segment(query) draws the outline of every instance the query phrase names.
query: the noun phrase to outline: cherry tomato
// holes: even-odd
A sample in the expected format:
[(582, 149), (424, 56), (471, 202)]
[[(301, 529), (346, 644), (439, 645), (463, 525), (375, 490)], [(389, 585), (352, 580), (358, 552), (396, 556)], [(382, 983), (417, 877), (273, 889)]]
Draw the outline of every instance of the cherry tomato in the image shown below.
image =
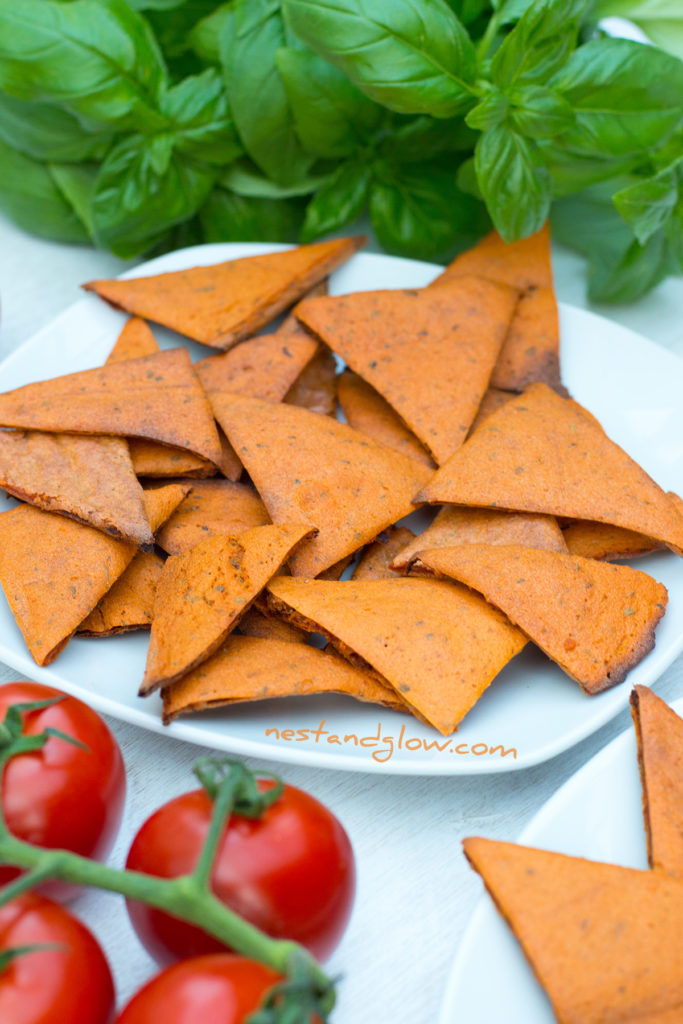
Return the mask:
[(115, 1024), (221, 1024), (241, 1024), (258, 1008), (265, 992), (280, 978), (275, 972), (257, 962), (224, 953), (203, 956), (183, 961), (168, 968), (154, 978), (137, 993), (119, 1015)]
[[(99, 715), (82, 702), (47, 686), (29, 682), (17, 682), (0, 686), (0, 722), (11, 704), (32, 702), (57, 697), (65, 699), (42, 710), (28, 712), (23, 715), (23, 734), (36, 735), (51, 727), (75, 738), (87, 748), (79, 747), (58, 737), (50, 737), (39, 751), (16, 755), (5, 767), (2, 782), (2, 804), (9, 829), (16, 836), (34, 844), (49, 848), (64, 848), (95, 859), (104, 859), (110, 851), (121, 823), (126, 785), (124, 765), (118, 744)], [(0, 886), (20, 874), (17, 869), (4, 866), (0, 868)], [(49, 883), (43, 888), (51, 894), (63, 895), (70, 890), (60, 883)]]
[[(293, 939), (305, 946), (318, 960), (329, 956), (340, 940), (351, 912), (355, 888), (355, 864), (349, 838), (338, 820), (317, 800), (295, 787), (285, 786), (282, 794), (258, 820), (233, 815), (219, 845), (211, 880), (213, 892), (233, 910), (273, 937)], [(153, 875), (170, 878), (189, 873), (196, 865), (210, 822), (212, 802), (204, 790), (196, 790), (168, 802), (149, 818), (137, 833), (128, 855), (127, 867)], [(149, 952), (160, 962), (224, 950), (224, 946), (199, 929), (148, 906), (130, 901), (127, 906), (134, 929)], [(273, 783), (261, 779), (260, 788), (269, 788)]]
[(54, 944), (59, 948), (26, 952), (13, 957), (0, 972), (0, 1020), (5, 1024), (108, 1024), (113, 1015), (115, 998), (112, 977), (108, 964), (96, 940), (86, 927), (63, 907), (35, 893), (27, 892), (0, 908), (0, 952), (36, 944)]

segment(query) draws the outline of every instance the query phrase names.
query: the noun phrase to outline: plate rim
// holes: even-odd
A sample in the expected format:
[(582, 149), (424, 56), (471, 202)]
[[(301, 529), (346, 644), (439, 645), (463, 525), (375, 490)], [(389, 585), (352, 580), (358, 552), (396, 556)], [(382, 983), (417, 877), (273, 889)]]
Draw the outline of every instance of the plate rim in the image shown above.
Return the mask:
[[(496, 774), (521, 771), (553, 760), (602, 728), (626, 707), (628, 698), (608, 704), (590, 721), (590, 727), (578, 724), (560, 740), (550, 740), (530, 754), (522, 754), (515, 761), (397, 760), (382, 762), (301, 748), (297, 749), (232, 735), (220, 736), (191, 720), (176, 721), (165, 727), (155, 716), (72, 682), (58, 671), (58, 664), (42, 667), (35, 664), (29, 654), (8, 649), (0, 637), (0, 661), (17, 671), (49, 685), (57, 686), (87, 702), (99, 711), (132, 725), (182, 741), (269, 760), (320, 768), (384, 775), (427, 777), (470, 776)], [(216, 252), (239, 253), (235, 258), (293, 249), (294, 245), (283, 243), (253, 242), (219, 242), (192, 246), (166, 253), (128, 269), (119, 275), (118, 279), (129, 279), (164, 272), (164, 265), (181, 257), (213, 253), (205, 263), (216, 262)], [(559, 301), (560, 311), (594, 321), (595, 329), (606, 323), (656, 355), (656, 359), (671, 360), (672, 369), (683, 372), (683, 361), (679, 356), (635, 331), (592, 311)], [(56, 325), (98, 301), (95, 295), (86, 293), (19, 345), (0, 362), (0, 374), (41, 344), (43, 336), (54, 331)], [(413, 264), (436, 274), (443, 269), (442, 265), (380, 253), (359, 251), (339, 271), (355, 260), (386, 263)], [(654, 684), (683, 651), (683, 630), (679, 638), (668, 650), (649, 685)]]

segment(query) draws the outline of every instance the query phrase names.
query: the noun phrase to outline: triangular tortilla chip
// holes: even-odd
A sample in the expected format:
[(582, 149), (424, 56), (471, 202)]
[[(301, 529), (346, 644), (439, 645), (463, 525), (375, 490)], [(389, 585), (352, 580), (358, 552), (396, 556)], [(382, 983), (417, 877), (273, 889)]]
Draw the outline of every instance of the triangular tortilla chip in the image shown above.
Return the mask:
[(160, 350), (152, 331), (146, 321), (139, 317), (132, 317), (127, 321), (106, 361), (108, 363), (123, 361), (153, 354)]
[(595, 419), (586, 415), (576, 403), (562, 398), (544, 384), (535, 384), (491, 414), (471, 438), (436, 474), (415, 500), (419, 502), (449, 503), (545, 513), (608, 523), (646, 534), (683, 553), (683, 518), (668, 495), (625, 452), (609, 439)]
[(308, 636), (306, 632), (275, 616), (266, 615), (257, 606), (253, 606), (240, 619), (238, 630), (242, 634), (246, 636), (290, 642), (306, 642)]
[(498, 608), (589, 694), (597, 693), (621, 682), (627, 674), (654, 646), (655, 627), (664, 613), (668, 598), (666, 588), (646, 574), (626, 566), (609, 564), (566, 554), (515, 545), (469, 545), (420, 551), (419, 562), (441, 576), (456, 580), (477, 591)]
[(219, 480), (193, 481), (191, 493), (180, 505), (158, 533), (157, 544), (169, 554), (180, 554), (208, 537), (218, 535), (238, 536), (250, 529), (270, 523), (270, 517), (260, 497), (251, 485)]
[(223, 430), (218, 425), (218, 433), (221, 450), (221, 455), (217, 464), (224, 477), (231, 481), (235, 482), (239, 480), (243, 473), (244, 468)]
[(464, 544), (515, 544), (566, 553), (567, 549), (562, 533), (555, 518), (550, 516), (524, 513), (519, 514), (489, 509), (465, 508), (446, 506), (440, 510), (430, 526), (397, 552), (392, 564), (392, 569), (403, 572), (421, 550), (454, 547)]
[(683, 1018), (683, 883), (654, 872), (642, 871), (476, 837), (464, 840), (464, 851), (472, 867), (480, 874), (495, 905), (521, 945), (535, 975), (549, 997), (558, 1021), (573, 1024), (678, 1024)]
[(328, 568), (317, 574), (316, 579), (329, 580), (339, 580), (350, 563), (353, 559), (354, 555), (350, 554), (341, 559)]
[(462, 253), (431, 283), (430, 287), (457, 280), (465, 275), (474, 275), (503, 283), (524, 292), (534, 287), (553, 288), (553, 278), (550, 254), (550, 234), (547, 222), (539, 231), (515, 243), (505, 243), (497, 231), (492, 231), (470, 249)]
[(384, 397), (412, 431), (423, 442), (440, 465), (461, 445), (475, 416), (509, 325), (519, 294), (513, 289), (478, 278), (460, 278), (447, 288), (365, 292), (306, 300), (297, 309), (297, 316), (356, 372)]
[(468, 435), (469, 438), (486, 418), (489, 415), (510, 399), (516, 396), (514, 393), (489, 386), (482, 399), (476, 416), (471, 425)]
[(239, 537), (214, 536), (206, 539), (182, 554), (168, 557), (158, 586), (146, 668), (139, 695), (146, 696), (160, 686), (167, 686), (189, 672), (215, 652), (270, 579), (287, 559), (295, 546), (312, 532), (309, 527), (288, 524), (280, 526), (260, 526), (247, 531)]
[(465, 588), (435, 580), (405, 579), (335, 582), (279, 577), (268, 585), (269, 600), (275, 611), (301, 627), (324, 634), (343, 655), (362, 668), (370, 668), (417, 713), (446, 736), (453, 731), (505, 664), (524, 647), (527, 639), (498, 612)]
[(516, 391), (523, 391), (531, 382), (542, 381), (564, 396), (568, 394), (561, 381), (559, 361), (560, 332), (558, 307), (553, 288), (538, 288), (522, 294), (491, 377), (491, 386)]
[[(143, 439), (131, 438), (128, 443), (134, 471), (138, 477), (160, 478), (177, 477), (187, 477), (198, 479), (214, 476), (218, 471), (216, 464), (190, 452)], [(240, 463), (238, 476), (243, 471)]]
[(123, 439), (110, 437), (81, 437), (67, 434), (0, 430), (0, 487), (16, 497), (43, 509), (64, 515), (147, 549), (153, 548), (154, 537), (146, 515), (142, 490), (136, 478), (126, 443)]
[(190, 484), (179, 482), (144, 490), (144, 501), (149, 520), (155, 535), (169, 518), (191, 490)]
[(108, 434), (147, 438), (189, 450), (214, 462), (220, 461), (220, 447), (215, 425), (207, 399), (193, 371), (187, 348), (176, 348), (136, 359), (111, 363), (101, 367), (31, 384), (0, 395), (0, 425), (65, 433)]
[(640, 533), (607, 524), (584, 521), (578, 521), (569, 525), (563, 532), (564, 537), (569, 553), (599, 560), (629, 559), (650, 553), (667, 546)]
[(505, 243), (495, 230), (481, 240), (475, 247), (459, 255), (429, 287), (449, 286), (463, 276), (473, 274), (517, 288), (523, 294), (492, 376), (492, 383), (495, 387), (516, 391), (523, 390), (530, 382), (541, 380), (562, 393), (559, 364), (559, 333), (557, 307), (553, 287), (549, 228), (547, 223), (540, 231), (517, 242)]
[(680, 515), (683, 517), (683, 499), (676, 493), (672, 491), (668, 491), (667, 495)]
[(662, 700), (647, 687), (635, 686), (631, 696), (632, 711), (638, 745), (638, 754), (643, 796), (643, 808), (650, 867), (683, 879), (683, 720)]
[[(0, 515), (0, 583), (29, 650), (38, 665), (48, 665), (60, 653), (78, 627), (123, 573), (139, 551), (135, 545), (114, 539), (95, 529), (23, 504)], [(162, 523), (187, 493), (187, 487), (172, 485), (145, 493), (146, 511), (153, 530)]]
[[(283, 319), (276, 332), (279, 336), (286, 336), (291, 334), (301, 332), (302, 326), (295, 314), (292, 307)], [(302, 299), (312, 298), (329, 294), (329, 286), (328, 279), (324, 279), (308, 291)]]
[(159, 323), (206, 345), (226, 349), (255, 333), (356, 252), (364, 242), (363, 237), (330, 241), (175, 272), (123, 280), (96, 280), (83, 285), (85, 289), (95, 292), (110, 303), (129, 312)]
[(401, 706), (393, 691), (359, 669), (328, 653), (303, 644), (294, 647), (285, 641), (231, 635), (218, 652), (192, 672), (163, 692), (163, 720), (166, 725), (180, 714), (209, 709), (239, 702), (330, 693), (347, 695), (361, 701), (383, 704), (394, 707)]
[[(212, 462), (185, 450), (171, 447), (140, 438), (130, 438), (129, 447), (134, 470), (137, 476), (158, 477), (195, 477), (200, 478), (215, 475), (217, 468)], [(158, 352), (159, 347), (147, 322), (138, 317), (133, 317), (125, 325), (106, 362), (107, 364), (140, 357)]]
[(370, 437), (407, 456), (416, 459), (431, 468), (435, 468), (435, 464), (424, 446), (407, 427), (385, 399), (369, 384), (356, 374), (347, 369), (337, 379), (337, 397), (343, 413), (349, 425)]
[(285, 403), (304, 408), (323, 416), (334, 416), (336, 412), (337, 378), (337, 368), (334, 356), (327, 346), (320, 345), (319, 350), (292, 385), (283, 400)]
[(151, 627), (156, 589), (164, 564), (163, 559), (154, 552), (142, 552), (135, 557), (123, 574), (99, 602), (96, 607), (81, 624), (77, 631), (77, 636), (103, 637)]
[(404, 527), (397, 527), (393, 526), (379, 534), (373, 543), (366, 547), (351, 577), (354, 580), (393, 579), (397, 574), (390, 567), (395, 557), (416, 539), (412, 531)]
[(318, 350), (318, 343), (306, 332), (301, 330), (284, 336), (277, 334), (261, 335), (244, 342), (225, 353), (210, 356), (193, 365), (205, 392), (228, 391), (271, 401), (281, 401), (297, 378)]
[(379, 445), (346, 425), (303, 409), (280, 403), (266, 403), (242, 396), (212, 395), (214, 412), (247, 469), (274, 522), (307, 522), (319, 530), (318, 536), (300, 547), (289, 562), (294, 574), (314, 576), (358, 549), (398, 519), (412, 511), (411, 494), (431, 474), (421, 464)]

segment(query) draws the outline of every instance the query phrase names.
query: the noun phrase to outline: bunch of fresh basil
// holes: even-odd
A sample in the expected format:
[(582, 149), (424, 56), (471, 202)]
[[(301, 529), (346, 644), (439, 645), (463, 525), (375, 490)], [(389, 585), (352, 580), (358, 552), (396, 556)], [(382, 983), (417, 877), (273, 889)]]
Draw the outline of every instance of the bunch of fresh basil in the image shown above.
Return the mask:
[[(345, 228), (368, 210), (375, 236), (387, 251), (420, 258), (447, 259), (494, 225), (508, 241), (535, 232), (551, 214), (555, 236), (587, 254), (591, 296), (612, 302), (634, 299), (666, 276), (683, 270), (683, 60), (658, 48), (605, 36), (596, 28), (600, 9), (592, 0), (189, 0), (0, 0), (0, 206), (28, 231), (62, 241), (90, 241), (125, 258), (206, 240), (311, 240)], [(678, 25), (677, 0), (657, 0), (657, 10)], [(620, 0), (601, 0), (611, 14)]]

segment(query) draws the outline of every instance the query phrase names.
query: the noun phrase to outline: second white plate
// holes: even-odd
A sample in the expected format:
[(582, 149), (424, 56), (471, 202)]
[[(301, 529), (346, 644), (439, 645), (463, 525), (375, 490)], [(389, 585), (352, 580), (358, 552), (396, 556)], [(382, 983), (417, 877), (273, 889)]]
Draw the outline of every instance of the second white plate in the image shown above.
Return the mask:
[[(333, 697), (288, 699), (238, 706), (182, 719), (165, 729), (160, 722), (158, 697), (142, 700), (136, 696), (146, 657), (147, 635), (131, 634), (99, 640), (74, 639), (53, 665), (40, 670), (31, 659), (5, 600), (0, 594), (0, 659), (31, 678), (64, 688), (104, 712), (139, 726), (217, 749), (313, 766), (380, 773), (426, 775), (478, 774), (521, 769), (554, 757), (596, 730), (625, 706), (632, 683), (652, 684), (683, 649), (683, 560), (664, 552), (638, 561), (636, 565), (666, 584), (670, 598), (669, 609), (657, 630), (656, 649), (631, 673), (626, 683), (592, 699), (583, 695), (578, 686), (536, 650), (527, 650), (504, 669), (450, 740), (442, 738), (434, 730), (400, 714)], [(667, 351), (612, 322), (572, 307), (561, 307), (562, 377), (573, 395), (601, 420), (608, 434), (630, 452), (664, 488), (683, 491), (683, 362)], [(13, 353), (0, 367), (0, 390), (102, 364), (126, 318), (93, 296), (85, 297)], [(421, 287), (442, 269), (433, 265), (379, 255), (359, 254), (331, 278), (332, 293), (378, 288)], [(137, 276), (227, 260), (285, 247), (247, 243), (200, 246), (168, 254), (141, 266), (124, 276)], [(155, 327), (162, 348), (185, 341)], [(206, 356), (206, 349), (190, 344), (194, 357)]]
[[(648, 868), (635, 730), (630, 727), (590, 760), (556, 792), (529, 824), (517, 841), (521, 844), (639, 869)], [(497, 912), (486, 894), (478, 905), (462, 938), (452, 971), (438, 1024), (554, 1024), (556, 1020), (547, 997), (536, 980), (516, 940)], [(683, 699), (671, 705), (679, 715), (683, 714)]]

